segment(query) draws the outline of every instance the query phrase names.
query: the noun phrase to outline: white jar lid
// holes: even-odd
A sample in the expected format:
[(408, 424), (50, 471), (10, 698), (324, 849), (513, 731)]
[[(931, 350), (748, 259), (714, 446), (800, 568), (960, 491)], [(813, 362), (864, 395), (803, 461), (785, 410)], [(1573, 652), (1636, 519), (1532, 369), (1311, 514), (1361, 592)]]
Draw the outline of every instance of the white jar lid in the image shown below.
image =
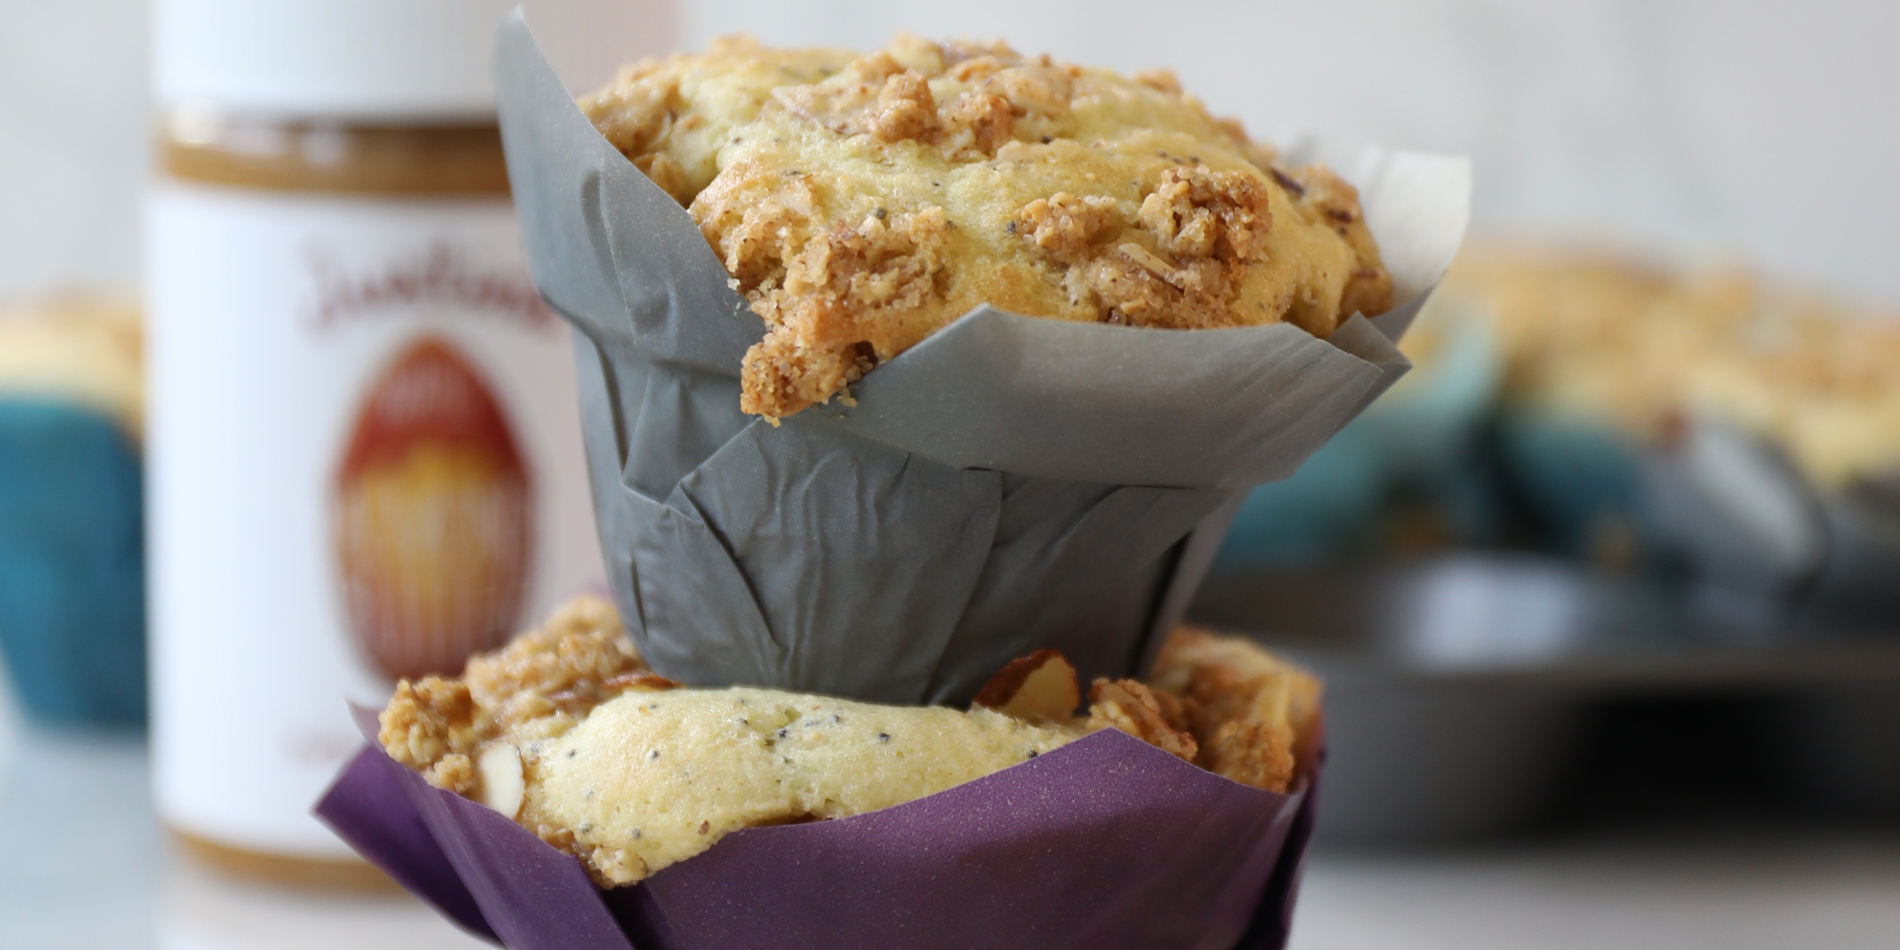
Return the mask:
[(530, 26), (570, 87), (581, 90), (605, 83), (621, 63), (670, 51), (678, 39), (676, 0), (153, 0), (153, 59), (155, 95), (163, 106), (202, 101), (230, 111), (290, 117), (317, 117), (374, 122), (439, 121), (486, 117), (495, 111), (491, 58), (497, 26), (512, 7), (523, 6)]

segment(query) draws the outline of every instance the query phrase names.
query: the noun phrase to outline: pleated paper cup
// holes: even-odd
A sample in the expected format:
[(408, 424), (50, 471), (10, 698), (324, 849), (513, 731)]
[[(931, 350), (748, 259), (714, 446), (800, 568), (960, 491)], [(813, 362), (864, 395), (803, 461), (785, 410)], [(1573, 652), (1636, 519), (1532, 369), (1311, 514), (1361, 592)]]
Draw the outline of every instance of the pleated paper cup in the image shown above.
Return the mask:
[(773, 425), (739, 412), (741, 358), (765, 331), (686, 212), (608, 143), (583, 116), (517, 16), (504, 25), (497, 52), (498, 101), (510, 175), (537, 289), (574, 326), (593, 498), (614, 598), (644, 658), (661, 674), (690, 685), (748, 684), (898, 703), (966, 702), (1007, 661), (1045, 647), (1062, 650), (1086, 677), (1134, 675), (1183, 613), (1246, 490), (1286, 476), (1410, 367), (1393, 344), (1451, 260), (1468, 219), (1469, 167), (1466, 159), (1377, 150), (1332, 163), (1355, 182), (1403, 303), (1373, 321), (1357, 315), (1324, 341), (1288, 324), (1185, 332), (1044, 320), (980, 307), (854, 383), (855, 406), (818, 405)]

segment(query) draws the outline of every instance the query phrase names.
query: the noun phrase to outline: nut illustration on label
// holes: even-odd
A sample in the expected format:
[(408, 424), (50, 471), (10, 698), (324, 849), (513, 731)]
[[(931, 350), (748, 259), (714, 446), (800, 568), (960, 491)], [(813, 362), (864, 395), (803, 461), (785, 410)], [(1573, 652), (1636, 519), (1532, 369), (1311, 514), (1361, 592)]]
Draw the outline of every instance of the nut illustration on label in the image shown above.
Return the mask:
[(532, 530), (530, 477), (505, 419), (490, 390), (466, 358), (442, 338), (427, 335), (410, 343), (371, 384), (360, 408), (336, 477), (334, 541), (348, 618), (362, 651), (389, 677), (409, 677), (460, 670), (469, 654), (498, 646), (517, 628), (530, 568)]

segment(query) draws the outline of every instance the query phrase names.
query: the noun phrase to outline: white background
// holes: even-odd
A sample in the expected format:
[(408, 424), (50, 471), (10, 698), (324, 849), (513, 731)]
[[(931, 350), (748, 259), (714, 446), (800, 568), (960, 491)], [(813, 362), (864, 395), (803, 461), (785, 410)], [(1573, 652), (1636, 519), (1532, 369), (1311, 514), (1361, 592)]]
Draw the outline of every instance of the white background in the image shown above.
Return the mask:
[[(1476, 220), (1479, 231), (1605, 237), (1690, 256), (1741, 256), (1786, 276), (1900, 305), (1899, 243), (1889, 222), (1900, 219), (1900, 55), (1900, 5), (1876, 0), (1329, 0), (1322, 2), (1099, 0), (828, 0), (731, 0), (688, 9), (685, 43), (696, 46), (717, 33), (746, 29), (768, 42), (878, 44), (905, 26), (928, 35), (1003, 36), (1022, 49), (1124, 68), (1171, 64), (1217, 111), (1241, 116), (1255, 132), (1277, 137), (1300, 132), (1473, 154), (1477, 164)], [(149, 153), (143, 0), (0, 0), (0, 297), (76, 283), (133, 284), (137, 277), (137, 198)]]

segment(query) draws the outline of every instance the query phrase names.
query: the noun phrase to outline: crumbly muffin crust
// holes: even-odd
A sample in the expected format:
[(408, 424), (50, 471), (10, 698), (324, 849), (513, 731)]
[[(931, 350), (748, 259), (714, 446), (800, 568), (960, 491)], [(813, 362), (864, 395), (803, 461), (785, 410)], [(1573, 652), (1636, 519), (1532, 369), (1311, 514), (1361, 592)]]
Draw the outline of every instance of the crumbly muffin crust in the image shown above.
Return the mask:
[(1374, 315), (1390, 307), (1392, 286), (1351, 186), (1323, 166), (1286, 167), (1232, 122), (1216, 120), (1165, 71), (1133, 77), (1018, 54), (1004, 44), (938, 43), (902, 36), (887, 49), (863, 57), (837, 50), (770, 50), (742, 38), (719, 42), (705, 53), (638, 63), (580, 104), (604, 135), (689, 211), (768, 331), (743, 362), (743, 409), (775, 419), (844, 393), (848, 384), (980, 304), (1040, 317), (1164, 328), (1226, 327), (1290, 321), (1323, 338), (1354, 311)]
[(555, 847), (579, 856), (602, 886), (627, 885), (709, 848), (725, 834), (747, 827), (847, 817), (927, 796), (1045, 753), (1098, 729), (1115, 728), (1241, 783), (1284, 792), (1311, 761), (1318, 706), (1318, 681), (1250, 643), (1183, 628), (1166, 645), (1150, 681), (1096, 680), (1083, 713), (1072, 667), (1049, 651), (1011, 665), (972, 708), (895, 707), (759, 688), (682, 689), (645, 669), (606, 602), (584, 598), (558, 610), (545, 626), (470, 662), (463, 677), (403, 681), (382, 715), (381, 745), (394, 759), (421, 772), (431, 784), (493, 804)]

